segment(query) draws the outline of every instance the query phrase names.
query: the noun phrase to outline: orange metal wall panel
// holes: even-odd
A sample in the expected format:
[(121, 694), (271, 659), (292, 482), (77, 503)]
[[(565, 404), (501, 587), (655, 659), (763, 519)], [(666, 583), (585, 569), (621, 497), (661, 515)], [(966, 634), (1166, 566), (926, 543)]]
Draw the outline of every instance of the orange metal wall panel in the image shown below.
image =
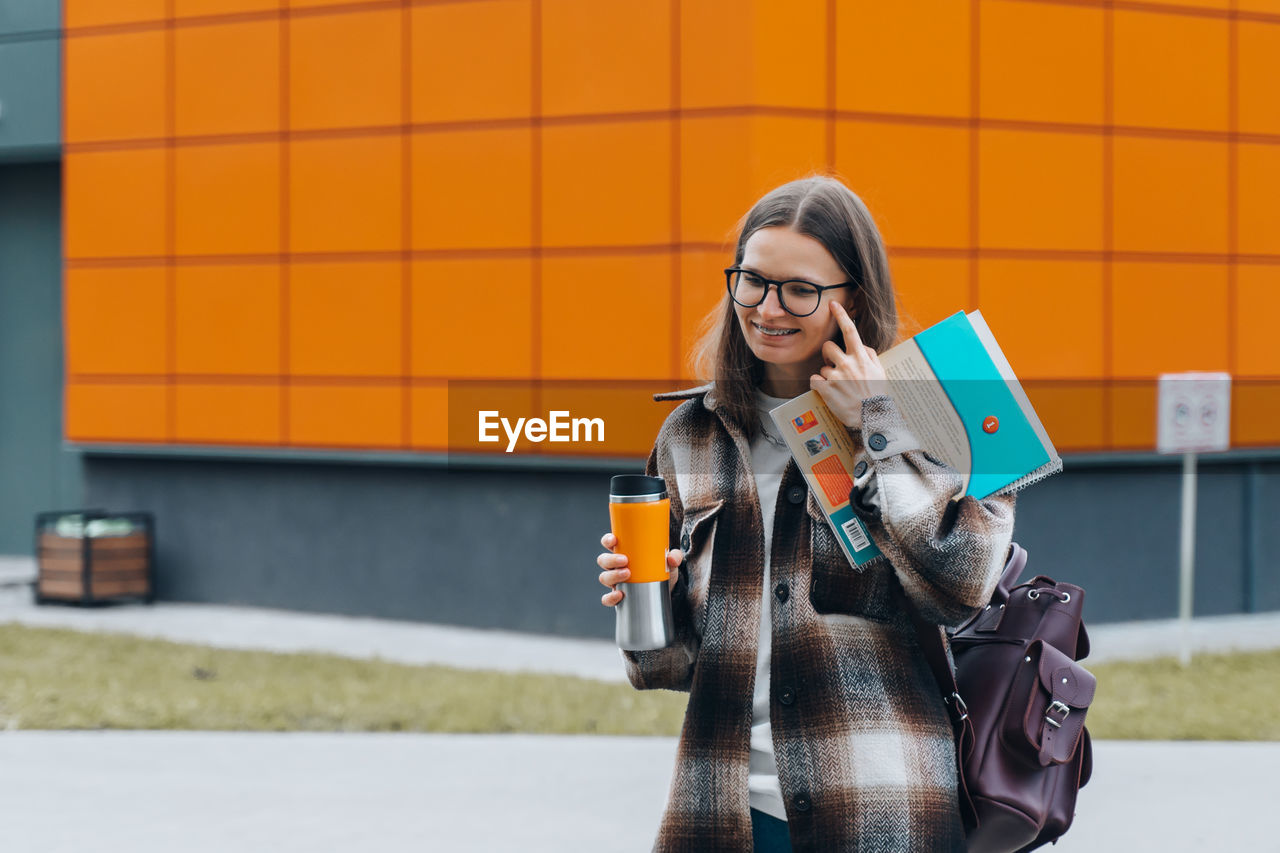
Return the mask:
[(402, 245), (403, 178), (400, 139), (395, 136), (365, 136), (296, 140), (289, 143), (289, 249), (295, 252), (360, 252), (398, 250)]
[(283, 4), (295, 10), (305, 10), (329, 6), (357, 6), (363, 4), (378, 5), (382, 6), (391, 5), (387, 0), (282, 0)]
[(66, 96), (64, 100), (64, 139), (70, 142), (156, 138), (164, 136), (166, 131), (165, 73), (166, 61), (166, 44), (164, 32), (149, 31), (80, 36), (64, 40), (64, 68)]
[(1069, 383), (1028, 380), (1024, 388), (1046, 431), (1052, 438), (1056, 449), (1060, 452), (1093, 450), (1104, 444), (1107, 427), (1105, 416), (1107, 390), (1099, 383)]
[(630, 0), (625, 16), (614, 6), (594, 0), (542, 0), (541, 48), (544, 115), (550, 116), (654, 111), (671, 109), (671, 0)]
[(287, 402), (289, 415), (286, 439), (290, 444), (302, 447), (338, 447), (392, 449), (403, 447), (402, 431), (404, 396), (398, 386), (320, 385), (294, 385), (287, 388)]
[(147, 149), (67, 152), (63, 162), (64, 190), (64, 252), (67, 258), (164, 256), (166, 249), (166, 229), (170, 221), (166, 195), (166, 152), (162, 149)]
[(283, 439), (280, 399), (283, 392), (278, 385), (258, 386), (183, 383), (176, 388), (174, 403), (175, 413), (175, 437), (177, 441), (205, 444), (229, 443), (251, 445), (278, 445)]
[(690, 109), (750, 105), (753, 99), (755, 54), (754, 49), (753, 21), (749, 13), (750, 5), (737, 0), (680, 0), (680, 33), (679, 58), (681, 72), (679, 81), (680, 103), (683, 108)]
[(273, 132), (281, 130), (281, 23), (277, 20), (269, 19), (177, 28), (174, 32), (175, 48), (175, 132), (181, 136)]
[(1280, 264), (1261, 265), (1241, 264), (1236, 271), (1236, 303), (1234, 307), (1236, 326), (1234, 338), (1236, 373), (1245, 377), (1280, 377), (1280, 347), (1277, 343), (1276, 321), (1280, 316)]
[(1235, 4), (1238, 11), (1268, 14), (1273, 16), (1280, 17), (1280, 0), (1235, 0)]
[(66, 367), (69, 374), (146, 375), (166, 371), (166, 273), (162, 267), (119, 267), (121, 268), (68, 269), (65, 282), (66, 300), (64, 315), (66, 339)]
[(544, 258), (541, 307), (542, 377), (552, 379), (583, 379), (620, 380), (675, 376), (676, 367), (670, 356), (672, 288), (670, 257), (666, 253), (612, 254), (603, 255), (551, 256)]
[(291, 128), (299, 130), (397, 125), (401, 122), (402, 95), (401, 14), (400, 9), (381, 9), (374, 11), (342, 14), (295, 17), (290, 21), (289, 64), (289, 111)]
[(174, 252), (179, 255), (279, 253), (281, 247), (280, 220), (280, 185), (282, 147), (277, 141), (238, 144), (186, 145), (174, 149), (175, 237)]
[(388, 262), (344, 262), (340, 263), (295, 263), (290, 270), (289, 295), (289, 364), (291, 373), (298, 376), (335, 377), (399, 377), (403, 372), (401, 277), (400, 264)]
[(961, 2), (938, 3), (933, 0), (900, 0), (890, 3), (863, 0), (837, 6), (836, 105), (839, 110), (949, 117), (971, 115), (971, 3)]
[(1280, 134), (1280, 86), (1276, 86), (1276, 77), (1280, 70), (1280, 23), (1262, 23), (1242, 20), (1238, 25), (1237, 78), (1239, 82), (1238, 107), (1239, 130), (1247, 133)]
[(681, 239), (687, 242), (732, 246), (734, 227), (756, 198), (778, 184), (823, 169), (826, 160), (824, 123), (818, 119), (784, 116), (733, 116), (709, 115), (682, 119), (680, 133)]
[(457, 249), (525, 247), (532, 246), (533, 132), (529, 127), (423, 132), (412, 137), (412, 245), (414, 249)]
[(1095, 134), (1029, 132), (988, 129), (979, 134), (979, 237), (983, 247), (1034, 249), (1101, 250), (1104, 244), (1103, 209), (1103, 186), (1104, 140)]
[[(813, 117), (781, 115), (759, 117), (753, 120), (750, 183), (752, 201), (782, 183), (829, 168), (830, 164), (826, 143), (826, 123)], [(747, 211), (744, 207), (737, 216), (743, 216)]]
[(1087, 261), (1001, 259), (981, 261), (979, 267), (981, 312), (993, 329), (998, 330), (1001, 347), (1019, 377), (1028, 380), (1098, 379), (1104, 376), (1105, 346), (1102, 321), (1105, 311), (1102, 263)]
[(541, 214), (545, 246), (604, 246), (660, 244), (670, 242), (672, 225), (671, 197), (670, 121), (663, 119), (548, 126), (543, 130), (541, 172), (543, 185)]
[(108, 2), (101, 0), (62, 0), (64, 27), (87, 27), (159, 20), (165, 18), (167, 0), (115, 0)]
[[(72, 440), (496, 452), (475, 442), (475, 408), (489, 399), (528, 416), (597, 399), (630, 427), (609, 437), (608, 452), (644, 452), (665, 407), (635, 405), (649, 392), (628, 382), (692, 379), (686, 357), (706, 314), (722, 302), (735, 222), (764, 190), (812, 172), (838, 173), (867, 202), (888, 243), (905, 336), (960, 309), (983, 309), (1061, 449), (1149, 449), (1154, 441), (1154, 376), (1177, 369), (1230, 369), (1238, 375), (1234, 441), (1280, 444), (1280, 364), (1269, 323), (1280, 308), (1280, 100), (1280, 0), (1177, 0), (1119, 5), (1011, 0), (871, 1), (648, 0), (628, 5), (571, 0), (473, 0), (466, 2), (359, 0), (66, 0), (64, 161), (68, 436)], [(565, 453), (545, 443), (521, 452)]]
[(970, 242), (971, 203), (969, 170), (971, 135), (962, 127), (843, 120), (836, 123), (835, 169), (863, 198), (877, 222), (888, 245), (896, 247), (967, 247)]
[(1109, 389), (1108, 405), (1109, 415), (1107, 430), (1110, 436), (1110, 448), (1120, 450), (1149, 450), (1155, 447), (1156, 438), (1157, 387), (1153, 381), (1113, 383)]
[(1280, 421), (1280, 382), (1261, 382), (1242, 386), (1233, 391), (1231, 430), (1231, 442), (1237, 445), (1273, 445), (1277, 442), (1275, 425)]
[(1238, 187), (1238, 251), (1244, 254), (1257, 254), (1280, 255), (1280, 164), (1280, 145), (1240, 144), (1237, 149)]
[(1222, 253), (1228, 251), (1228, 147), (1222, 142), (1141, 137), (1114, 139), (1114, 247), (1122, 251)]
[(941, 257), (922, 257), (899, 254), (890, 258), (891, 274), (897, 296), (901, 338), (909, 337), (961, 310), (969, 310), (969, 262), (964, 259)]
[(1148, 6), (1167, 9), (1171, 7), (1184, 7), (1188, 9), (1219, 10), (1225, 10), (1229, 8), (1231, 0), (1132, 0), (1128, 5), (1139, 6)]
[(982, 114), (989, 118), (1098, 125), (1105, 120), (1104, 46), (1106, 23), (1103, 8), (1001, 0), (982, 0), (980, 11), (980, 101)]
[(413, 449), (427, 451), (455, 447), (450, 441), (450, 425), (448, 399), (450, 390), (442, 383), (438, 385), (426, 386), (415, 386), (410, 389), (410, 421), (412, 425), (410, 439), (410, 445)]
[(486, 2), (448, 3), (416, 6), (411, 10), (413, 51), (411, 57), (412, 119), (415, 123), (523, 117), (532, 114), (532, 6), (529, 0), (490, 0)]
[(750, 145), (754, 124), (751, 118), (744, 116), (685, 117), (681, 120), (680, 135), (681, 239), (685, 241), (727, 245), (737, 222), (753, 201)]
[[(827, 106), (828, 57), (827, 52), (828, 3), (824, 0), (790, 0), (784, 3), (753, 3), (751, 66), (753, 85), (753, 105), (821, 109)], [(732, 66), (735, 45), (722, 43), (719, 57)]]
[(533, 314), (532, 280), (533, 264), (529, 257), (458, 259), (444, 258), (416, 261), (412, 265), (412, 322), (410, 333), (412, 352), (412, 375), (419, 377), (471, 379), (533, 378), (533, 330), (529, 319)]
[(170, 437), (166, 422), (169, 405), (169, 390), (162, 383), (128, 384), (97, 382), (90, 384), (71, 380), (66, 383), (64, 408), (66, 438), (72, 441), (97, 442), (136, 442), (153, 443), (166, 441)]
[(174, 14), (176, 18), (220, 15), (233, 13), (271, 11), (277, 10), (280, 6), (280, 0), (173, 0)]
[(281, 268), (273, 264), (218, 264), (214, 265), (183, 265), (175, 269), (174, 322), (175, 367), (178, 373), (196, 376), (252, 376), (277, 377), (283, 372), (281, 345)]
[(1115, 15), (1115, 122), (1120, 125), (1224, 131), (1228, 129), (1228, 22), (1220, 18), (1172, 15), (1143, 11), (1116, 10)]
[(1227, 284), (1228, 278), (1226, 265), (1189, 263), (1117, 263), (1113, 273), (1112, 307), (1114, 319), (1112, 350), (1114, 375), (1123, 378), (1150, 378), (1165, 372), (1226, 370), (1229, 362)]

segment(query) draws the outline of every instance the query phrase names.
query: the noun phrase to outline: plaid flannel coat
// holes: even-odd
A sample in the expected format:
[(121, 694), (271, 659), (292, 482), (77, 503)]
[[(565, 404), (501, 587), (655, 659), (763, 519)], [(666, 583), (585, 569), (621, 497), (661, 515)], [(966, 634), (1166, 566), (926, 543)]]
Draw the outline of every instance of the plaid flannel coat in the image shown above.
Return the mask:
[[(987, 603), (1001, 572), (1014, 525), (1014, 497), (951, 500), (961, 489), (960, 474), (922, 452), (888, 396), (864, 400), (862, 430), (849, 430), (866, 470), (855, 479), (851, 498), (883, 554), (856, 570), (845, 557), (793, 459), (788, 461), (777, 498), (771, 557), (772, 640), (770, 717), (778, 772), (794, 851), (962, 851), (963, 829), (958, 810), (953, 736), (949, 716), (899, 596), (909, 595), (926, 619), (956, 625)], [(686, 400), (667, 417), (648, 460), (647, 473), (664, 478), (671, 501), (671, 544), (687, 554), (672, 592), (677, 642), (662, 650), (624, 653), (628, 678), (637, 689), (660, 688), (690, 692), (670, 793), (654, 849), (664, 851), (751, 851), (748, 788), (749, 745), (763, 573), (762, 519), (746, 436), (719, 410), (712, 385), (654, 397)], [(863, 446), (862, 435), (887, 439), (879, 451)]]

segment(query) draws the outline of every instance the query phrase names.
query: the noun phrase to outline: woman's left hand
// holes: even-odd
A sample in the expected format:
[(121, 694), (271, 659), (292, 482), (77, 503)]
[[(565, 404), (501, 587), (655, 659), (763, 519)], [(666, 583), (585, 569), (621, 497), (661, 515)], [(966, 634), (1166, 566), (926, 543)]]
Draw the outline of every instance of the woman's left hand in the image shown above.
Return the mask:
[(845, 344), (844, 351), (833, 341), (827, 341), (820, 350), (827, 364), (809, 378), (811, 389), (817, 391), (834, 414), (848, 427), (861, 429), (862, 400), (886, 392), (885, 372), (874, 349), (862, 342), (853, 321), (840, 303), (833, 300), (828, 307), (839, 324)]

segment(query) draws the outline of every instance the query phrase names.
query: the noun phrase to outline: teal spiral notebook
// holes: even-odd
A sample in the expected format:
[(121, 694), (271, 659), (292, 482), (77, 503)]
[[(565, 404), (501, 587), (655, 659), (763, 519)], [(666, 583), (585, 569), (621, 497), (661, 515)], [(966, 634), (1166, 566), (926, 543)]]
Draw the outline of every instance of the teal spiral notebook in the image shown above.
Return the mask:
[(980, 312), (958, 312), (881, 355), (892, 397), (923, 448), (965, 476), (964, 494), (982, 498), (992, 494), (1012, 492), (1061, 470), (1063, 464), (1031, 403)]

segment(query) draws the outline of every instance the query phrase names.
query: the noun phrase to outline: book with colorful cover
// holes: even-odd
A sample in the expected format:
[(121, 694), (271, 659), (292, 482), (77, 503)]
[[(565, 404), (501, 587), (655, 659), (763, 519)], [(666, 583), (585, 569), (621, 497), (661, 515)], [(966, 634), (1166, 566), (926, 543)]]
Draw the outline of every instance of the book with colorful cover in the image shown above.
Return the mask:
[[(894, 403), (925, 451), (961, 473), (965, 486), (955, 497), (956, 501), (969, 494), (979, 499), (1012, 492), (1061, 470), (1062, 462), (1030, 402), (980, 312), (957, 313), (880, 355)], [(881, 554), (862, 521), (854, 513), (848, 497), (852, 488), (855, 448), (847, 430), (815, 391), (809, 391), (770, 411), (846, 555), (856, 567)]]

